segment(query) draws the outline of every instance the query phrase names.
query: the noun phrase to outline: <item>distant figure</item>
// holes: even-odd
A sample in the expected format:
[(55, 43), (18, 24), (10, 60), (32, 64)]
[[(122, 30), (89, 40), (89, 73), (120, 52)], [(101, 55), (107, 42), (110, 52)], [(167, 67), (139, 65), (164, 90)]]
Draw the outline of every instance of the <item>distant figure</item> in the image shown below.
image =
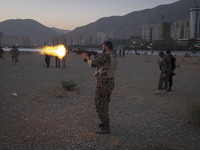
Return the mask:
[(120, 48), (118, 55), (120, 58), (122, 55), (122, 50)]
[(57, 56), (55, 57), (56, 63), (56, 68), (60, 68), (60, 60)]
[(126, 58), (125, 57), (125, 49), (123, 49), (122, 52), (122, 57)]
[(67, 53), (62, 59), (62, 67), (65, 68), (66, 68), (66, 57)]
[(192, 50), (193, 55), (196, 56), (196, 52), (194, 48)]
[(5, 58), (3, 57), (3, 53), (5, 53), (3, 49), (2, 48), (1, 46), (0, 49), (0, 60), (3, 59), (4, 59), (5, 62)]
[(154, 52), (151, 46), (147, 46), (147, 50), (148, 48), (151, 52), (151, 55), (153, 55), (153, 51)]
[(172, 86), (173, 84), (172, 77), (177, 74), (174, 73), (174, 71), (176, 68), (175, 61), (176, 63), (176, 58), (173, 56), (172, 55), (170, 50), (167, 50), (166, 53), (170, 59), (171, 63), (171, 73), (169, 75), (169, 88), (167, 90), (168, 92), (171, 91)]
[(18, 48), (16, 46), (12, 46), (14, 47), (10, 50), (10, 52), (12, 55), (12, 62), (13, 64), (17, 64), (17, 62), (19, 62), (18, 58), (19, 52)]
[(18, 46), (15, 46), (16, 52), (17, 53), (16, 58), (17, 62), (19, 62), (18, 55), (19, 55), (19, 51), (17, 47)]
[(49, 68), (50, 64), (50, 58), (51, 56), (46, 54), (45, 57), (45, 61), (47, 65), (47, 68)]
[(115, 48), (113, 51), (114, 55), (117, 55), (117, 50)]
[(153, 51), (154, 52), (152, 48), (151, 50), (151, 54), (153, 55)]
[(135, 48), (135, 55), (137, 55), (137, 50)]

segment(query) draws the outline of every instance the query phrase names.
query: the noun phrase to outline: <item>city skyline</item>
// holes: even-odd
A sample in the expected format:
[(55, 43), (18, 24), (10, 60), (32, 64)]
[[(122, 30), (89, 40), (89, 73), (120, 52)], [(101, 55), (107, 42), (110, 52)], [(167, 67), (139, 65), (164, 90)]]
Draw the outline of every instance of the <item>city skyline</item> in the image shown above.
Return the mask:
[(46, 26), (50, 27), (54, 27), (67, 30), (72, 30), (78, 27), (86, 25), (99, 19), (104, 17), (117, 16), (121, 16), (125, 15), (134, 11), (138, 11), (150, 8), (153, 8), (159, 5), (173, 3), (179, 0), (168, 0), (167, 2), (163, 0), (134, 0), (136, 1), (128, 0), (123, 1), (115, 0), (110, 0), (106, 1), (104, 0), (100, 1), (84, 0), (86, 1), (74, 0), (75, 1), (67, 0), (56, 0), (58, 1), (50, 0), (45, 0), (41, 1), (37, 0), (32, 1), (30, 0), (0, 0), (1, 4), (0, 9), (0, 13), (5, 15), (0, 15), (0, 22), (11, 19), (33, 19), (41, 23)]

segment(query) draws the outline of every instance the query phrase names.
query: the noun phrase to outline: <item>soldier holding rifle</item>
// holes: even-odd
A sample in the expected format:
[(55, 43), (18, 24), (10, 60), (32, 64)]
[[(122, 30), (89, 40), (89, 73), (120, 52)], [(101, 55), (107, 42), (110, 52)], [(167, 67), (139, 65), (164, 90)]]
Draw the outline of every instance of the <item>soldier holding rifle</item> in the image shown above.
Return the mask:
[(158, 91), (155, 92), (155, 94), (165, 93), (167, 91), (168, 87), (169, 75), (171, 72), (171, 64), (170, 59), (169, 57), (165, 55), (163, 51), (161, 51), (160, 50), (159, 55), (162, 59), (162, 60), (163, 61), (159, 62), (159, 66), (161, 71), (159, 80)]
[(87, 59), (89, 67), (97, 67), (97, 69), (94, 75), (95, 75), (97, 81), (96, 85), (95, 94), (95, 100), (96, 110), (98, 115), (101, 122), (99, 125), (100, 130), (95, 133), (100, 134), (107, 134), (111, 133), (110, 124), (109, 126), (110, 121), (109, 116), (109, 106), (110, 98), (112, 91), (114, 87), (114, 83), (115, 73), (117, 66), (118, 63), (117, 56), (113, 54), (113, 46), (112, 42), (108, 41), (106, 42), (104, 42), (102, 52), (102, 54), (93, 60), (91, 60), (87, 53), (83, 53), (83, 56)]

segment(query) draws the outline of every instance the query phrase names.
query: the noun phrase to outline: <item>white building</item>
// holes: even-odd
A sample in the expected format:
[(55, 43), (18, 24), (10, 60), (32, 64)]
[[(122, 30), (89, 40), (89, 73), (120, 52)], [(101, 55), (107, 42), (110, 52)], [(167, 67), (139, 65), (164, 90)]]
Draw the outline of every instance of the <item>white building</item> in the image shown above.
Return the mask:
[(188, 22), (177, 21), (179, 22), (175, 22), (172, 29), (173, 29), (172, 33), (172, 37), (174, 40), (185, 39), (189, 39), (190, 37), (190, 23)]
[(200, 39), (200, 8), (193, 8), (191, 9), (190, 10), (190, 38)]
[(145, 24), (147, 25), (143, 25), (142, 32), (142, 38), (146, 40), (147, 41), (151, 42), (155, 40), (161, 40), (162, 32), (162, 28), (161, 24)]

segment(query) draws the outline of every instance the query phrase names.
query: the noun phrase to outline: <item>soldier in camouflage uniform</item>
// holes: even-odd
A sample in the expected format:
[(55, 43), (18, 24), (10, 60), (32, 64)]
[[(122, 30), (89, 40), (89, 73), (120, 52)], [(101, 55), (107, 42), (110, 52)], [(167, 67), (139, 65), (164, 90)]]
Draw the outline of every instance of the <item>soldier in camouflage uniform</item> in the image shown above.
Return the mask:
[(13, 47), (10, 51), (10, 52), (12, 55), (12, 62), (13, 64), (17, 64), (17, 62), (19, 62), (18, 58), (19, 52), (18, 48), (16, 47), (18, 46), (13, 46)]
[(3, 56), (4, 52), (5, 53), (2, 47), (0, 47), (0, 62), (2, 58), (3, 59), (4, 59), (5, 62), (5, 58)]
[(159, 65), (160, 65), (160, 68), (161, 72), (159, 80), (158, 91), (154, 92), (157, 94), (166, 92), (166, 91), (168, 88), (169, 75), (171, 72), (171, 65), (170, 58), (163, 53), (165, 52), (160, 51), (159, 54), (160, 57), (164, 59), (161, 61)]
[(114, 87), (114, 74), (118, 63), (117, 56), (113, 54), (113, 46), (112, 42), (106, 41), (108, 42), (104, 42), (103, 46), (102, 53), (100, 56), (93, 60), (90, 60), (90, 59), (86, 53), (83, 53), (84, 56), (87, 60), (90, 67), (97, 67), (95, 74), (94, 74), (97, 80), (95, 92), (95, 100), (96, 110), (98, 115), (101, 122), (99, 125), (100, 130), (95, 133), (100, 134), (107, 134), (111, 133), (111, 130), (109, 124), (110, 120), (109, 119), (109, 106), (110, 98), (112, 91)]

